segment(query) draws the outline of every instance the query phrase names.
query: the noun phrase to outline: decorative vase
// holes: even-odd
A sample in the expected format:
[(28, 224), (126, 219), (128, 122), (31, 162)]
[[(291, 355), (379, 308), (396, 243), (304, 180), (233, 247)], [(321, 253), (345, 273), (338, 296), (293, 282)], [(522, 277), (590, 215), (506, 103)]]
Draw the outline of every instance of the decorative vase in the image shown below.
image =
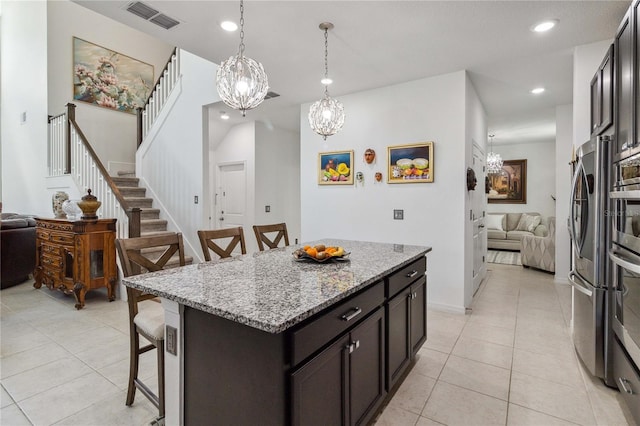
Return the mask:
[(78, 200), (67, 200), (63, 202), (62, 207), (63, 211), (67, 214), (67, 219), (72, 220), (76, 220), (80, 218), (82, 211), (78, 205)]
[(64, 202), (69, 199), (69, 195), (63, 191), (57, 191), (52, 198), (52, 208), (55, 218), (63, 219), (66, 218), (66, 214), (62, 207)]
[(81, 219), (86, 220), (91, 220), (98, 219), (98, 216), (96, 214), (97, 209), (101, 206), (101, 202), (97, 200), (95, 196), (91, 194), (91, 189), (88, 189), (87, 195), (83, 196), (81, 201), (77, 203), (79, 208), (82, 210), (82, 214)]

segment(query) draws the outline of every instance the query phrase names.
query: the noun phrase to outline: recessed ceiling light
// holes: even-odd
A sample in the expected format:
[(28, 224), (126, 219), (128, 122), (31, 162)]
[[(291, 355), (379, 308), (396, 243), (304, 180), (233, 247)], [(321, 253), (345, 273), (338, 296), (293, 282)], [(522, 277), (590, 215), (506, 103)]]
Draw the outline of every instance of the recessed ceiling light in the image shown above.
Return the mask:
[(236, 23), (231, 21), (223, 21), (220, 25), (222, 29), (223, 29), (226, 31), (232, 32), (237, 30), (238, 27)]
[(223, 120), (227, 120), (231, 117), (225, 112), (223, 110), (220, 114), (220, 118)]
[(320, 80), (323, 85), (329, 85), (333, 82), (331, 78), (326, 77)]
[(550, 20), (547, 20), (534, 25), (531, 29), (535, 32), (544, 32), (548, 31), (554, 27), (558, 23), (558, 19), (554, 19)]
[(535, 88), (530, 91), (533, 94), (540, 94), (544, 92), (545, 90), (545, 88), (541, 87), (537, 87), (539, 88)]

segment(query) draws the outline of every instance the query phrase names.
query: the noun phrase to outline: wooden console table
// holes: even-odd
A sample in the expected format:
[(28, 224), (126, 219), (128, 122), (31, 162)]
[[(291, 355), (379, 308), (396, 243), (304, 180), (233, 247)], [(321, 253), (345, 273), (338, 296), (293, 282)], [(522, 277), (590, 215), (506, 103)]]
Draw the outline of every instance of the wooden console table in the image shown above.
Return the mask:
[(68, 295), (73, 294), (76, 299), (75, 309), (84, 308), (86, 291), (107, 286), (109, 302), (115, 300), (115, 288), (117, 281), (116, 256), (115, 245), (116, 219), (82, 220), (72, 221), (64, 219), (48, 219), (36, 218), (36, 267), (34, 273), (35, 280), (34, 287), (39, 289), (44, 283), (50, 290), (59, 289)]

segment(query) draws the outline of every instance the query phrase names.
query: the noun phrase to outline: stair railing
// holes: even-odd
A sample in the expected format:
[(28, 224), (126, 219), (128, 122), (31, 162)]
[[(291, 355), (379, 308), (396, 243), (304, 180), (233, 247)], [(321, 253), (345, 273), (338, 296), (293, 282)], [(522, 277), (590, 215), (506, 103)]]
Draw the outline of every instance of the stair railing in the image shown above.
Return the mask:
[(117, 218), (117, 238), (140, 237), (140, 221), (141, 211), (138, 207), (130, 208), (118, 188), (115, 184), (75, 120), (75, 104), (68, 103), (66, 112), (49, 119), (49, 144), (48, 148), (50, 176), (59, 176), (69, 173), (79, 188), (91, 189), (93, 194), (102, 202), (99, 212), (100, 217)]
[(172, 53), (166, 65), (156, 83), (152, 92), (143, 107), (137, 109), (137, 115), (138, 119), (137, 126), (137, 146), (139, 147), (142, 142), (146, 137), (168, 99), (180, 76), (180, 50), (176, 48)]

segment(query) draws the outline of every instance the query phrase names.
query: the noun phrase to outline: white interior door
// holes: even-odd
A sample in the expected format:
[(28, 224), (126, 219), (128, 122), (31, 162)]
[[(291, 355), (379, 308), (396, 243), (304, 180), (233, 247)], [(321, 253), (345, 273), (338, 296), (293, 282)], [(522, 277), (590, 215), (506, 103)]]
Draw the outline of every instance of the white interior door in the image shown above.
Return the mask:
[(473, 272), (473, 293), (475, 294), (480, 284), (486, 275), (486, 265), (487, 243), (486, 229), (484, 223), (486, 207), (485, 184), (485, 166), (484, 154), (480, 148), (474, 143), (473, 148), (473, 169), (475, 173), (477, 181), (477, 185), (475, 189), (472, 193), (473, 236), (474, 263)]
[[(246, 214), (246, 168), (244, 162), (239, 163), (218, 164), (218, 186), (216, 194), (216, 228), (218, 229), (242, 226), (246, 230), (245, 226)], [(245, 234), (245, 241), (247, 237)]]

